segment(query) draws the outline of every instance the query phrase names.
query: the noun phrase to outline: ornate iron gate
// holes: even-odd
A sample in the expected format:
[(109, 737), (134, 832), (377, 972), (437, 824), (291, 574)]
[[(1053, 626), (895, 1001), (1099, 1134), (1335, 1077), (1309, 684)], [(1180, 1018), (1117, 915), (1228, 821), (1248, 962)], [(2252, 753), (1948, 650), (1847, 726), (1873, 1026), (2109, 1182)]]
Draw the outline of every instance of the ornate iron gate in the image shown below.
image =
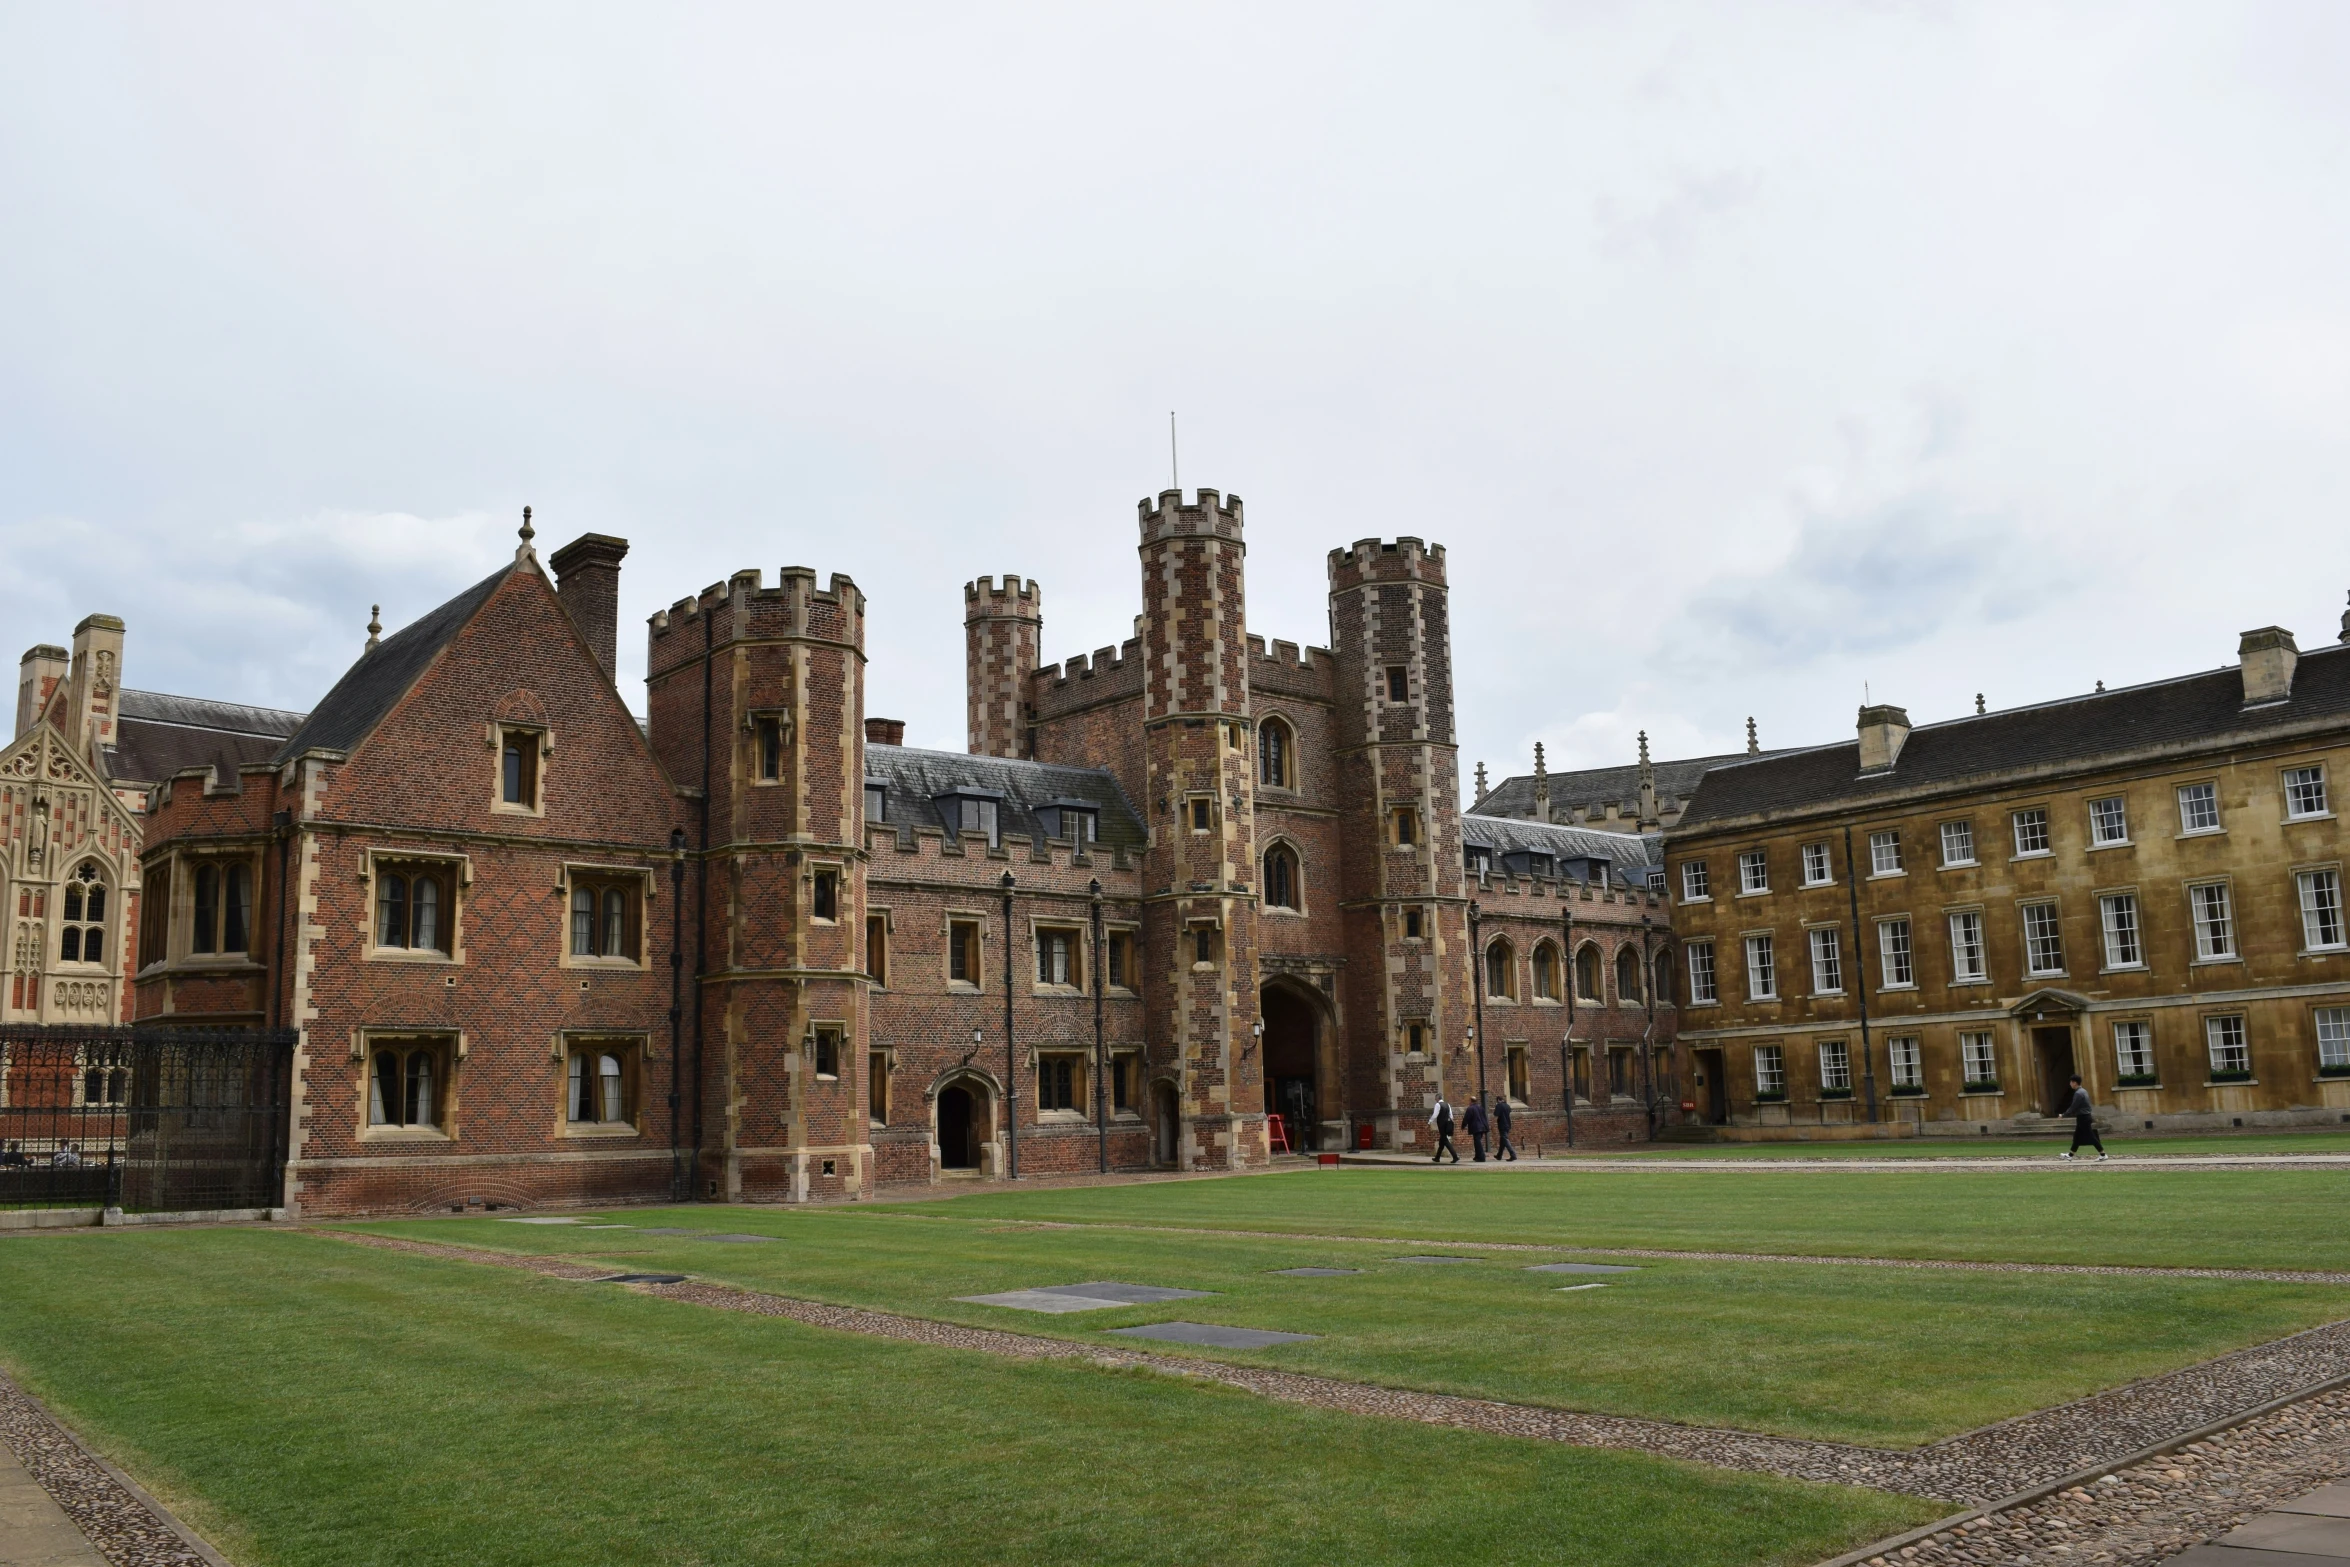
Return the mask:
[(292, 1030), (0, 1025), (0, 1208), (98, 1208), (161, 1212), (275, 1207), (281, 1203), (292, 1058), (297, 1034)]

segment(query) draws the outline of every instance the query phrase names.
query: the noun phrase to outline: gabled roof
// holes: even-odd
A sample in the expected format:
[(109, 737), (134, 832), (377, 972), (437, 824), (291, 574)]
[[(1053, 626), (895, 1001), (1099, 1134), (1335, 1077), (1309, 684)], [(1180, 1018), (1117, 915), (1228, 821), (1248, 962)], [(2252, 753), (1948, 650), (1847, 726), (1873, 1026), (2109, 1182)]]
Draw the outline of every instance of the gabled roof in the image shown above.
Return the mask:
[(890, 824), (945, 827), (934, 801), (962, 789), (1001, 796), (999, 834), (1026, 834), (1035, 842), (1045, 837), (1035, 813), (1051, 803), (1087, 804), (1098, 810), (1097, 835), (1101, 844), (1140, 852), (1148, 841), (1143, 821), (1111, 773), (1106, 770), (868, 743), (866, 750), (866, 776), (887, 787)]
[(2234, 665), (2173, 679), (1917, 727), (1909, 733), (1892, 770), (1861, 776), (1857, 740), (1725, 764), (1707, 773), (1677, 831), (1721, 822), (1904, 794), (1923, 789), (1989, 784), (2003, 775), (2092, 769), (2106, 759), (2150, 751), (2253, 743), (2310, 726), (2350, 725), (2350, 645), (2336, 644), (2300, 654), (2288, 701), (2245, 709), (2241, 669)]
[(1644, 879), (1648, 867), (1661, 862), (1661, 835), (1622, 833), (1468, 813), (1460, 819), (1464, 846), (1486, 848), (1497, 857), (1508, 853), (1527, 852), (1550, 855), (1556, 860), (1604, 860), (1625, 869), (1635, 881)]
[[(1553, 811), (1577, 807), (1602, 807), (1610, 802), (1621, 805), (1626, 814), (1636, 814), (1640, 780), (1638, 764), (1552, 773), (1547, 776)], [(1715, 767), (1780, 752), (1748, 753), (1741, 752), (1653, 763), (1653, 770), (1659, 803), (1688, 799), (1705, 773)], [(1535, 778), (1529, 774), (1506, 777), (1472, 807), (1482, 814), (1535, 819)]]
[(514, 567), (509, 564), (366, 651), (270, 760), (281, 765), (315, 748), (350, 753), (373, 731), (424, 673), (444, 647), (468, 624)]
[(116, 782), (156, 784), (187, 768), (224, 765), (232, 776), (238, 766), (268, 763), (285, 740), (302, 726), (304, 714), (230, 703), (126, 689), (120, 690), (115, 743), (106, 753), (108, 771)]

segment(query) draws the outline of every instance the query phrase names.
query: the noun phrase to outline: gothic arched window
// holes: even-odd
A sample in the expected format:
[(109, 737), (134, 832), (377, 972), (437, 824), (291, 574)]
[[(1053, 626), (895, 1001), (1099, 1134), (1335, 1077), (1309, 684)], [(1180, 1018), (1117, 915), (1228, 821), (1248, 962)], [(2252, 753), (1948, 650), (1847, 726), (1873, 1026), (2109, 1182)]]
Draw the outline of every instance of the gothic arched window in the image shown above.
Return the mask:
[(1653, 983), (1655, 996), (1660, 1004), (1672, 1004), (1677, 996), (1672, 955), (1668, 949), (1657, 953), (1654, 963)]
[(1576, 993), (1579, 999), (1596, 1002), (1603, 1001), (1603, 970), (1598, 948), (1594, 945), (1586, 944), (1578, 950), (1576, 957)]
[(1285, 844), (1277, 844), (1267, 850), (1263, 864), (1263, 889), (1265, 905), (1270, 908), (1295, 909), (1301, 908), (1299, 864), (1295, 851)]
[(1488, 945), (1486, 952), (1486, 975), (1488, 996), (1499, 999), (1513, 999), (1516, 993), (1515, 984), (1516, 976), (1514, 950), (1506, 939), (1497, 939)]
[(1260, 782), (1268, 788), (1294, 788), (1294, 734), (1285, 720), (1267, 719), (1259, 728), (1259, 741)]
[(105, 929), (107, 888), (94, 861), (85, 861), (74, 871), (65, 884), (62, 907), (61, 961), (96, 963), (104, 962), (106, 946)]
[(1532, 956), (1532, 992), (1535, 999), (1554, 1001), (1560, 1000), (1558, 953), (1554, 945), (1546, 941), (1537, 944)]
[(1642, 997), (1642, 968), (1640, 956), (1635, 948), (1627, 946), (1619, 950), (1616, 967), (1618, 1000), (1624, 1005), (1636, 1004)]

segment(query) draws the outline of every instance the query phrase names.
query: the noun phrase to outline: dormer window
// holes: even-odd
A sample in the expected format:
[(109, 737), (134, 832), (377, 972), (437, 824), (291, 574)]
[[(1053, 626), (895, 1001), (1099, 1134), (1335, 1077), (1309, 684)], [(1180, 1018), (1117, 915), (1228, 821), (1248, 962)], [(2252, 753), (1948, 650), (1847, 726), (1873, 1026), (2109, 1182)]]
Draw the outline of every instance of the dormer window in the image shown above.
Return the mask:
[(1039, 809), (1038, 815), (1049, 837), (1070, 839), (1077, 852), (1084, 852), (1088, 845), (1098, 840), (1098, 809), (1089, 803), (1058, 799)]
[(887, 809), (887, 788), (884, 784), (868, 781), (864, 789), (865, 807), (865, 817), (867, 824), (886, 823), (889, 819)]
[(1464, 868), (1472, 874), (1483, 875), (1489, 872), (1491, 867), (1491, 850), (1484, 846), (1471, 845), (1464, 848)]
[(990, 848), (1000, 847), (1000, 813), (998, 797), (973, 794), (950, 794), (939, 798), (936, 803), (945, 826), (953, 833), (983, 833)]

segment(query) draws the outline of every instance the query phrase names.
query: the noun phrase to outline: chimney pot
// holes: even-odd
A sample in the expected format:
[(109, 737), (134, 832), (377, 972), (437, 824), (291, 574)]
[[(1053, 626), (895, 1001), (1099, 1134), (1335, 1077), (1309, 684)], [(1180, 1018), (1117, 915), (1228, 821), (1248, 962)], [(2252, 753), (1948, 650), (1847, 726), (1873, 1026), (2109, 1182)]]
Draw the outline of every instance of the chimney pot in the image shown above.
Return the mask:
[(549, 559), (554, 571), (558, 595), (608, 678), (616, 678), (618, 581), (622, 561), (630, 547), (625, 539), (589, 532), (556, 550)]
[(904, 742), (905, 721), (886, 718), (869, 717), (865, 721), (865, 738), (869, 745), (903, 746)]
[(2299, 655), (2293, 634), (2284, 628), (2272, 626), (2243, 632), (2239, 648), (2245, 707), (2288, 701)]

